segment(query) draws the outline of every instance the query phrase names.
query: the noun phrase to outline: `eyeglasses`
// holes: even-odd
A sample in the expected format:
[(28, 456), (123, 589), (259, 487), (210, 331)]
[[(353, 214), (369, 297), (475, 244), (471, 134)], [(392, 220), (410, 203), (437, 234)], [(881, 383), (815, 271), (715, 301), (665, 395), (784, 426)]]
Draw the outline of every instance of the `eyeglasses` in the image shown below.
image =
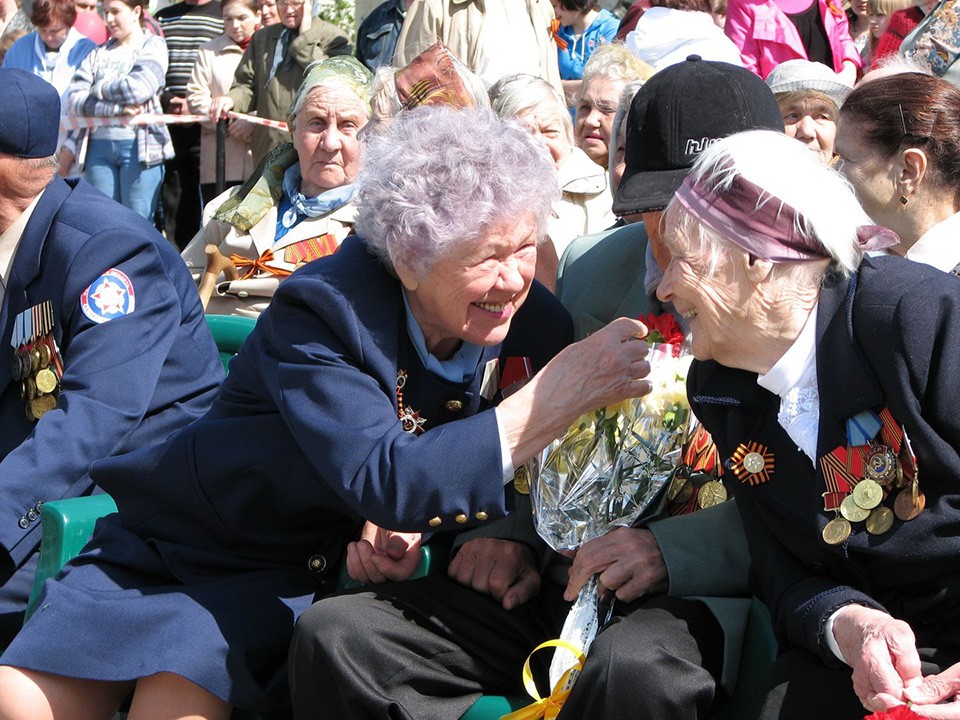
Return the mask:
[(305, 5), (306, 0), (277, 0), (277, 6), (288, 6), (293, 8), (297, 8), (301, 7)]

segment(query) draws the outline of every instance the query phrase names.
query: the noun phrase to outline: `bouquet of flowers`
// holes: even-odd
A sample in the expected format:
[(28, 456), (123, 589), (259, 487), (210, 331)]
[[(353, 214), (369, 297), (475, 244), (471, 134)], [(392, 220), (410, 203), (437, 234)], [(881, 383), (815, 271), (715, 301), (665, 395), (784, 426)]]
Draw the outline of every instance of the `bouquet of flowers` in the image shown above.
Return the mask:
[[(581, 416), (564, 436), (546, 448), (538, 479), (530, 486), (537, 532), (557, 551), (573, 549), (618, 527), (630, 526), (660, 512), (666, 496), (666, 490), (679, 463), (681, 449), (692, 422), (686, 395), (686, 377), (692, 357), (681, 353), (683, 335), (672, 316), (657, 316), (640, 317), (651, 330), (646, 339), (650, 346), (652, 392), (641, 398), (631, 399)], [(602, 617), (598, 584), (595, 576), (581, 591), (565, 623), (560, 639), (581, 649), (585, 655), (598, 629), (608, 618), (613, 605), (606, 607)], [(576, 660), (569, 650), (556, 650), (550, 674), (551, 688)], [(571, 673), (564, 684), (571, 687), (577, 673)]]

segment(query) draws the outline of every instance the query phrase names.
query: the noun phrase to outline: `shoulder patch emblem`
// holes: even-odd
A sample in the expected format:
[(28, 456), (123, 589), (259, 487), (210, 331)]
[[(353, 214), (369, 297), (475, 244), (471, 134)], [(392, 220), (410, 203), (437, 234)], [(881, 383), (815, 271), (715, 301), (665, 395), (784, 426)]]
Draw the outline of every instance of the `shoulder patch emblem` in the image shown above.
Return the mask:
[(135, 291), (132, 283), (126, 274), (114, 267), (106, 271), (86, 288), (80, 296), (80, 306), (84, 315), (92, 321), (99, 324), (133, 313), (135, 309)]

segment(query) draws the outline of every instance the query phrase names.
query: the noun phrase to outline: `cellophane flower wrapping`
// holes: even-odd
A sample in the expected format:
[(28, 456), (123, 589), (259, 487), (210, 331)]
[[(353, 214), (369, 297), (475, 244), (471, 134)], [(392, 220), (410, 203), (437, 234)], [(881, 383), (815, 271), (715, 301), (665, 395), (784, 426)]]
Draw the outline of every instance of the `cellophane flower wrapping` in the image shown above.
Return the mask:
[[(555, 551), (573, 549), (618, 527), (632, 526), (660, 513), (666, 494), (665, 490), (675, 472), (691, 416), (686, 394), (686, 376), (693, 356), (681, 353), (678, 345), (652, 344), (650, 352), (652, 392), (644, 397), (632, 399), (581, 416), (563, 436), (545, 449), (538, 478), (530, 485), (536, 530)], [(584, 586), (567, 619), (561, 638), (581, 647), (585, 655), (603, 619), (599, 617), (600, 599), (596, 577)], [(570, 651), (556, 651), (550, 674), (551, 687), (576, 659)]]

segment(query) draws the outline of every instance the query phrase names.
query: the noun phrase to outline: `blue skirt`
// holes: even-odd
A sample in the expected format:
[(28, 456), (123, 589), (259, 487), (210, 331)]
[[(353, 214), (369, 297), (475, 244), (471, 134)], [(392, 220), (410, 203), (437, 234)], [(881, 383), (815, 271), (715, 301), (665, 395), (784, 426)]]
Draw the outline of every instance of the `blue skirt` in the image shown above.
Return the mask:
[(180, 675), (236, 707), (260, 712), (289, 705), (286, 660), (295, 621), (319, 593), (322, 585), (305, 569), (254, 569), (185, 578), (166, 564), (156, 544), (125, 529), (115, 514), (99, 520), (96, 533), (82, 554), (69, 563), (58, 578), (46, 582), (36, 611), (0, 659), (0, 664), (76, 678), (109, 681), (130, 681), (165, 671)]

